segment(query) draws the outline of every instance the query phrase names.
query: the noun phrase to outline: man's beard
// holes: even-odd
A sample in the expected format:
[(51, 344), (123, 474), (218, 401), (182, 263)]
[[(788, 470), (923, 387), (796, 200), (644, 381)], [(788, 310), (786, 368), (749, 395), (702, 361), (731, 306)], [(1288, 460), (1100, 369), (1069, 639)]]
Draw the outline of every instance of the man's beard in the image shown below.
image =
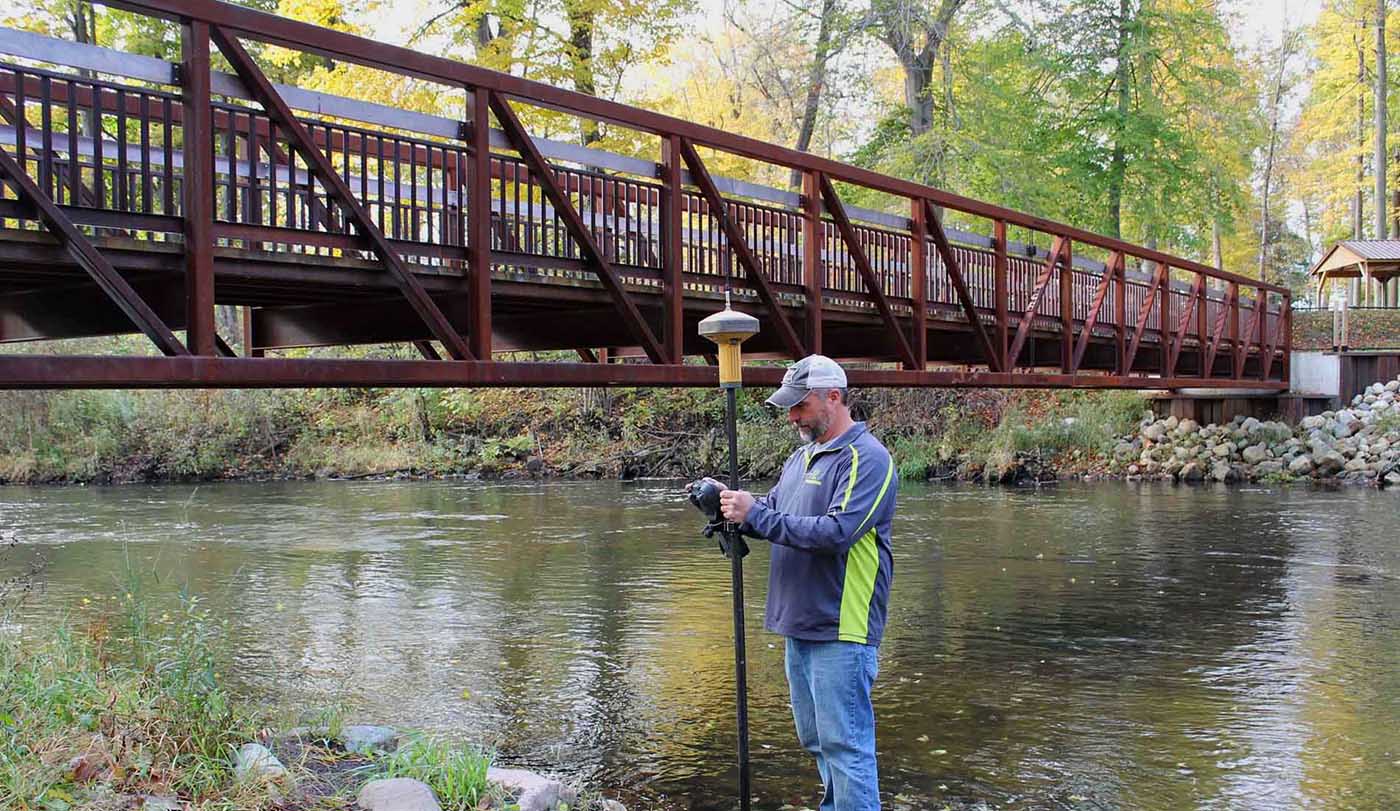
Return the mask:
[(797, 425), (797, 430), (803, 442), (811, 443), (826, 433), (830, 425), (828, 421), (809, 426), (801, 424)]

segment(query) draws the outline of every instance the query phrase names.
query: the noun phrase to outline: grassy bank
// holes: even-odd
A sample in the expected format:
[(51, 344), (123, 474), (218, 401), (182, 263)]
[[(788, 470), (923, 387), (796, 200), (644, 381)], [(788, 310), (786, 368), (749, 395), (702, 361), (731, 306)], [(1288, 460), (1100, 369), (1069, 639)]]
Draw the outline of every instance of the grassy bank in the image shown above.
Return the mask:
[[(224, 625), (203, 608), (198, 597), (162, 584), (154, 576), (127, 573), (109, 594), (84, 597), (57, 629), (43, 639), (21, 639), (14, 620), (43, 570), (38, 568), (0, 587), (0, 808), (22, 811), (115, 810), (135, 807), (186, 808), (214, 811), (351, 809), (359, 789), (371, 779), (409, 777), (429, 785), (445, 811), (514, 807), (507, 791), (487, 781), (492, 754), (477, 747), (420, 735), (408, 735), (393, 752), (369, 754), (350, 753), (338, 741), (344, 723), (338, 711), (321, 711), (302, 718), (277, 719), (230, 694), (222, 682), (230, 660)], [(239, 774), (234, 753), (254, 740), (266, 743), (286, 767), (283, 776)], [(573, 804), (574, 811), (603, 807), (600, 799), (584, 792)], [(272, 732), (310, 722), (294, 735)]]
[[(13, 483), (158, 481), (329, 476), (412, 475), (550, 476), (571, 477), (694, 476), (723, 468), (723, 400), (715, 390), (703, 389), (347, 389), (298, 391), (97, 391), (0, 393), (0, 481)], [(1128, 393), (1012, 392), (982, 390), (872, 390), (858, 393), (859, 407), (896, 454), (905, 478), (947, 475), (949, 464), (968, 473), (1003, 466), (1021, 455), (1071, 462), (1107, 453), (1113, 437), (1132, 429), (1144, 406), (1140, 397)], [(771, 476), (794, 446), (794, 436), (782, 416), (761, 405), (765, 391), (744, 390), (740, 399), (740, 452), (746, 478)]]

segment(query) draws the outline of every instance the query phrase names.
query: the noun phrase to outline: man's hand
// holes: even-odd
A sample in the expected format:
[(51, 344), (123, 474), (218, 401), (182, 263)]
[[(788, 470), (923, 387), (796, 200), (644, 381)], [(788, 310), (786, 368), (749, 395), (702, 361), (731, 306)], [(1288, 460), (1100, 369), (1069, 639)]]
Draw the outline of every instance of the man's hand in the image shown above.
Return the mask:
[(754, 498), (751, 493), (745, 491), (723, 490), (720, 495), (721, 511), (726, 520), (736, 524), (741, 524), (745, 522), (749, 512), (754, 503)]

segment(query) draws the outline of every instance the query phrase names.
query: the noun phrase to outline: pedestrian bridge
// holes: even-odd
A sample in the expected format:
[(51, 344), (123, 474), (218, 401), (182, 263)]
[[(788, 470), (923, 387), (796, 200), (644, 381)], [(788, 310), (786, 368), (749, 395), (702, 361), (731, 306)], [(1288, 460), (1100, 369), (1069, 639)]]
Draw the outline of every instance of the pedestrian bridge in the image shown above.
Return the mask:
[[(850, 363), (852, 385), (1287, 389), (1291, 298), (1284, 288), (1048, 220), (671, 117), (212, 0), (115, 0), (109, 4), (165, 20), (183, 44), (179, 63), (0, 28), (0, 388), (155, 387), (714, 385), (718, 377), (695, 325), (731, 292), (736, 306), (760, 318), (763, 331), (746, 345), (750, 359), (787, 359), (819, 351)], [(460, 115), (432, 115), (272, 83), (246, 46), (251, 40), (275, 44), (430, 82)], [(531, 134), (532, 113), (543, 109), (634, 134), (634, 154), (616, 154)], [(146, 354), (62, 355), (53, 340), (142, 333), (150, 340)], [(332, 348), (369, 344), (414, 346), (418, 358), (356, 359)], [(711, 168), (721, 157), (779, 185), (733, 179)], [(752, 382), (775, 383), (782, 369), (769, 363), (748, 371)], [(210, 69), (217, 52), (234, 73)]]

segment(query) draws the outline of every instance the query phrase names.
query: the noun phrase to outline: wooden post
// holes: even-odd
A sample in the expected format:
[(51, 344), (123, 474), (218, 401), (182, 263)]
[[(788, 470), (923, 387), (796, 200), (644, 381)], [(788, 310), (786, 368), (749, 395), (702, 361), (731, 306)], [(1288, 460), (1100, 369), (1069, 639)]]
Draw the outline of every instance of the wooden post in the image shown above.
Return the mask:
[(1283, 293), (1281, 318), (1284, 320), (1282, 350), (1282, 365), (1281, 380), (1285, 383), (1291, 383), (1291, 359), (1292, 321), (1291, 292)]
[(1064, 249), (1063, 264), (1060, 269), (1059, 287), (1061, 334), (1061, 368), (1063, 373), (1070, 374), (1073, 364), (1074, 334), (1074, 279), (1072, 259), (1072, 243), (1066, 238)]
[(1174, 334), (1171, 316), (1173, 291), (1170, 266), (1166, 266), (1160, 294), (1159, 317), (1159, 361), (1160, 373), (1165, 377), (1171, 377), (1169, 354)]
[(1206, 378), (1210, 375), (1205, 366), (1208, 337), (1208, 308), (1210, 300), (1209, 294), (1210, 288), (1209, 279), (1204, 277), (1204, 274), (1200, 274), (1200, 290), (1197, 308), (1196, 329), (1198, 344), (1198, 377)]
[(995, 346), (1001, 358), (1001, 370), (1010, 372), (1013, 359), (1007, 357), (1009, 341), (1009, 261), (1007, 251), (1007, 225), (1005, 220), (994, 220), (994, 294), (996, 314), (996, 336)]
[(210, 98), (210, 28), (205, 22), (191, 21), (182, 25), (182, 59), (181, 68), (184, 153), (182, 210), (183, 220), (187, 343), (191, 354), (210, 356), (216, 355), (213, 256), (213, 202), (214, 184), (212, 112)]
[(1113, 283), (1115, 287), (1115, 304), (1116, 318), (1115, 339), (1116, 356), (1115, 368), (1118, 375), (1125, 376), (1131, 374), (1131, 369), (1126, 367), (1127, 337), (1127, 329), (1126, 318), (1127, 311), (1126, 296), (1126, 269), (1127, 255), (1120, 255), (1116, 269), (1111, 271), (1117, 275)]
[(468, 214), (469, 246), (467, 338), (470, 350), (477, 359), (487, 361), (492, 359), (491, 288), (491, 203), (489, 90), (476, 87), (471, 93), (471, 139), (473, 147), (472, 162), (469, 175)]
[(803, 278), (807, 302), (805, 342), (810, 353), (822, 354), (822, 306), (824, 279), (822, 259), (822, 249), (824, 245), (824, 227), (821, 216), (821, 198), (816, 173), (807, 170), (802, 174), (803, 240)]
[(684, 341), (683, 298), (683, 212), (684, 202), (682, 174), (683, 161), (679, 136), (672, 135), (662, 141), (663, 184), (664, 188), (661, 204), (663, 306), (663, 342), (667, 363), (682, 364)]
[(921, 370), (927, 367), (927, 292), (928, 288), (927, 265), (927, 230), (926, 213), (928, 207), (922, 198), (911, 199), (911, 294), (913, 313), (913, 346), (916, 368)]

